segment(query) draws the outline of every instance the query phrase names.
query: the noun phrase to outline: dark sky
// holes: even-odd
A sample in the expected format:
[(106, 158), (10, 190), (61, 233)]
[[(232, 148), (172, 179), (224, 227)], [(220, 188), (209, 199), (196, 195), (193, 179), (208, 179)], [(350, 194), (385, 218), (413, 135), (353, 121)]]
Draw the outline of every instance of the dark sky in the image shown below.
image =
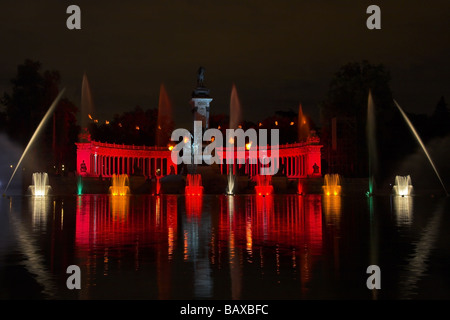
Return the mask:
[[(391, 86), (398, 103), (409, 112), (430, 113), (442, 95), (450, 102), (450, 0), (412, 1), (348, 1), (342, 0), (240, 1), (169, 1), (145, 0), (123, 1), (102, 0), (78, 1), (46, 0), (36, 1), (2, 0), (0, 6), (0, 93), (10, 88), (9, 81), (16, 73), (16, 67), (28, 58), (40, 61), (45, 69), (59, 70), (69, 98), (79, 105), (83, 71), (87, 73), (95, 104), (95, 116), (101, 120), (112, 118), (113, 114), (132, 109), (137, 105), (147, 108), (157, 107), (160, 83), (164, 82), (173, 106), (177, 126), (186, 126), (191, 119), (189, 99), (196, 82), (196, 75), (199, 65), (206, 68), (206, 83), (214, 100), (211, 105), (213, 113), (228, 113), (231, 88), (235, 82), (241, 102), (244, 116), (248, 120), (258, 121), (278, 110), (297, 109), (300, 101), (305, 111), (318, 121), (318, 105), (324, 98), (332, 75), (343, 65), (349, 62), (359, 62), (365, 59), (375, 64), (382, 63), (391, 71), (392, 79)], [(71, 4), (79, 4), (82, 14), (82, 30), (67, 30), (66, 25), (66, 7)], [(366, 25), (366, 7), (374, 3), (381, 7), (382, 30), (367, 30)]]

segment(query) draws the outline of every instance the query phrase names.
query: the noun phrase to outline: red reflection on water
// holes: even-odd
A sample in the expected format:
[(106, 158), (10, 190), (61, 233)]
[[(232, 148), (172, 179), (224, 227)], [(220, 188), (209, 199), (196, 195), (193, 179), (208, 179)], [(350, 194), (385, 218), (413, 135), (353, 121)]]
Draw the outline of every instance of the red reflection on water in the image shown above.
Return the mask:
[(201, 216), (202, 212), (203, 198), (202, 196), (186, 196), (185, 199), (186, 213), (188, 220), (189, 221), (194, 218), (195, 220), (199, 220)]
[[(84, 252), (95, 247), (95, 249), (111, 247), (117, 248), (121, 246), (151, 243), (157, 243), (166, 247), (169, 255), (173, 253), (177, 232), (177, 202), (176, 197), (167, 196), (163, 199), (159, 197), (134, 197), (128, 196), (118, 197), (103, 195), (91, 195), (87, 194), (79, 197), (76, 209), (76, 232), (75, 243), (77, 248)], [(168, 239), (162, 243), (161, 239)]]
[[(293, 269), (299, 269), (302, 284), (310, 281), (312, 266), (316, 257), (322, 254), (323, 247), (321, 195), (309, 195), (305, 196), (287, 195), (280, 197), (272, 195), (264, 197), (257, 196), (245, 198), (221, 197), (217, 242), (219, 246), (217, 253), (228, 249), (230, 267), (232, 271), (231, 278), (239, 278), (240, 266), (246, 254), (248, 263), (253, 263), (255, 259), (259, 259), (261, 269), (265, 269), (265, 264), (271, 265), (275, 264), (277, 275), (280, 270), (280, 263), (290, 263)], [(273, 248), (275, 257), (268, 257), (267, 248)], [(233, 293), (233, 297), (238, 297), (239, 293)], [(229, 246), (222, 249), (220, 244)], [(237, 283), (233, 287), (240, 287)], [(218, 259), (213, 256), (212, 259)]]
[(304, 247), (306, 244), (312, 254), (321, 254), (322, 246), (322, 214), (321, 195), (296, 196), (296, 195), (288, 196), (285, 195), (279, 198), (275, 196), (259, 197), (249, 197), (244, 205), (230, 207), (226, 202), (226, 198), (223, 198), (221, 205), (221, 212), (219, 220), (219, 229), (226, 234), (232, 229), (238, 239), (244, 239), (248, 250), (249, 242), (253, 245), (275, 243), (286, 246), (293, 246)]

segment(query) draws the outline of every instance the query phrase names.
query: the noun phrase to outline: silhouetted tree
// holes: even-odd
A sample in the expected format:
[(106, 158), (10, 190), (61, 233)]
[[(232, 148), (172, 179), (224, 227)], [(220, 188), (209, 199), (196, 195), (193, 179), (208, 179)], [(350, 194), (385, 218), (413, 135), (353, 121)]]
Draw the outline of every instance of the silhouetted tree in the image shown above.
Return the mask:
[(321, 105), (323, 156), (325, 163), (324, 167), (328, 167), (329, 171), (343, 174), (347, 176), (368, 177), (367, 119), (368, 94), (370, 89), (375, 105), (376, 135), (378, 154), (378, 173), (389, 171), (395, 162), (405, 155), (406, 150), (410, 150), (413, 142), (407, 139), (409, 132), (401, 116), (395, 107), (389, 83), (391, 79), (390, 74), (383, 65), (374, 65), (366, 61), (359, 63), (350, 63), (343, 66), (338, 70), (331, 81), (325, 101)]
[[(3, 115), (5, 130), (9, 137), (24, 147), (27, 145), (50, 106), (58, 94), (61, 77), (58, 71), (46, 71), (41, 74), (41, 63), (27, 59), (24, 63), (17, 67), (17, 76), (11, 80), (12, 88), (10, 93), (5, 92), (1, 100), (5, 108)], [(34, 156), (30, 156), (35, 164), (40, 160), (42, 169), (57, 167), (66, 162), (65, 168), (69, 169), (76, 159), (74, 152), (68, 153), (69, 146), (74, 147), (76, 126), (75, 114), (77, 110), (75, 106), (66, 99), (62, 99), (56, 108), (51, 120), (47, 124), (33, 145)]]
[(430, 127), (432, 136), (444, 136), (450, 133), (450, 112), (448, 108), (444, 97), (442, 96), (437, 104), (433, 113), (430, 120)]

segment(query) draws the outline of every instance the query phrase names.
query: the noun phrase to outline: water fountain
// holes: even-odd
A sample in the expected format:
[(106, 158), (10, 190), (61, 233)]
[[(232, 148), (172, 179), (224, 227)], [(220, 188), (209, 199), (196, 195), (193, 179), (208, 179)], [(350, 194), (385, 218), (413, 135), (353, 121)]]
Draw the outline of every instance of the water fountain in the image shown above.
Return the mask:
[(235, 84), (233, 84), (232, 87), (231, 95), (230, 100), (230, 115), (229, 128), (232, 129), (237, 129), (241, 120), (241, 109), (240, 102)]
[(155, 193), (156, 195), (160, 195), (161, 189), (161, 183), (160, 181), (161, 177), (158, 173), (155, 178), (156, 182), (155, 180)]
[(128, 194), (129, 194), (130, 190), (129, 185), (129, 180), (128, 175), (124, 174), (123, 174), (116, 175), (114, 174), (111, 179), (111, 185), (109, 189), (110, 194), (114, 196), (124, 196)]
[(368, 150), (368, 169), (369, 181), (368, 190), (366, 194), (370, 197), (373, 193), (374, 189), (374, 173), (376, 169), (377, 165), (377, 150), (376, 145), (375, 116), (374, 103), (372, 97), (371, 91), (369, 90), (368, 100), (367, 115), (367, 125), (366, 130)]
[(304, 193), (304, 189), (303, 182), (299, 179), (297, 182), (297, 194), (299, 195), (303, 195)]
[(337, 196), (342, 194), (341, 193), (340, 176), (337, 174), (326, 174), (324, 177), (324, 182), (323, 189), (324, 195), (330, 196), (331, 195)]
[(199, 196), (203, 194), (203, 188), (202, 184), (201, 175), (199, 174), (188, 174), (186, 179), (185, 194), (186, 195), (195, 195)]
[(441, 177), (438, 172), (438, 171), (427, 150), (422, 140), (404, 111), (403, 110), (394, 99), (394, 102), (410, 129), (413, 134), (427, 157), (443, 188), (446, 195), (446, 196), (450, 196), (449, 195)]
[(227, 182), (226, 195), (234, 195), (234, 189), (236, 180), (236, 176), (234, 175), (230, 172), (227, 176)]
[[(230, 112), (229, 129), (237, 129), (241, 120), (241, 108), (240, 103), (235, 84), (233, 84), (231, 93), (230, 102)], [(236, 180), (236, 176), (233, 173), (233, 164), (229, 164), (229, 173), (227, 176), (227, 184), (226, 195), (230, 195), (234, 194), (234, 188)]]
[(156, 133), (156, 146), (165, 146), (169, 142), (170, 138), (170, 134), (169, 130), (172, 125), (172, 108), (170, 100), (166, 90), (164, 84), (160, 84), (160, 90), (158, 108), (158, 113)]
[(306, 141), (310, 133), (310, 130), (307, 118), (304, 114), (302, 109), (302, 105), (300, 103), (299, 107), (298, 116), (298, 125), (297, 123), (298, 129), (298, 142), (302, 141)]
[(409, 175), (407, 176), (398, 176), (398, 174), (395, 178), (395, 184), (393, 187), (394, 194), (398, 196), (402, 196), (402, 197), (411, 195), (411, 190), (412, 192), (413, 187), (411, 183), (411, 179)]
[(93, 100), (89, 83), (86, 72), (85, 74), (84, 72), (82, 80), (81, 93), (80, 117), (81, 117), (80, 125), (82, 129), (87, 129), (89, 122), (89, 116), (93, 114), (94, 108)]
[(65, 91), (65, 88), (60, 91), (60, 92), (51, 105), (41, 121), (38, 126), (27, 145), (18, 162), (15, 167), (13, 172), (5, 189), (3, 195), (5, 195), (14, 176), (16, 172), (28, 151), (30, 147), (35, 140), (37, 136), (48, 121), (54, 110), (58, 104), (63, 95)]
[(263, 196), (267, 196), (273, 194), (272, 177), (272, 175), (255, 175), (254, 179), (256, 183), (255, 187), (255, 191), (256, 195)]
[(77, 195), (82, 195), (83, 193), (83, 185), (82, 176), (80, 175), (78, 175), (77, 180)]
[(39, 172), (37, 172), (32, 174), (32, 180), (33, 184), (29, 186), (29, 190), (30, 189), (33, 196), (39, 197), (43, 197), (47, 196), (49, 191), (51, 188), (49, 184), (48, 174), (44, 172), (45, 173)]

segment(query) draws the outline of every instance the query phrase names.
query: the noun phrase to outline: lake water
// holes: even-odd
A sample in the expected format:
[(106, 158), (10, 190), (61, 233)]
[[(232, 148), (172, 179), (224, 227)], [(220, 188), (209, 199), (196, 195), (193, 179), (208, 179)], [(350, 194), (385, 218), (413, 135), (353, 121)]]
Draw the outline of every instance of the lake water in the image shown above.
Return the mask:
[[(449, 200), (445, 198), (419, 197), (363, 197), (308, 195), (276, 195), (265, 197), (250, 195), (227, 196), (217, 195), (192, 196), (174, 195), (153, 196), (141, 195), (119, 196), (97, 195), (35, 198), (29, 196), (0, 197), (0, 299), (367, 299), (450, 299), (450, 235)], [(368, 265), (379, 265), (381, 272), (381, 290), (369, 290), (366, 285)], [(69, 290), (66, 285), (68, 265), (78, 265), (81, 271), (81, 290)]]

